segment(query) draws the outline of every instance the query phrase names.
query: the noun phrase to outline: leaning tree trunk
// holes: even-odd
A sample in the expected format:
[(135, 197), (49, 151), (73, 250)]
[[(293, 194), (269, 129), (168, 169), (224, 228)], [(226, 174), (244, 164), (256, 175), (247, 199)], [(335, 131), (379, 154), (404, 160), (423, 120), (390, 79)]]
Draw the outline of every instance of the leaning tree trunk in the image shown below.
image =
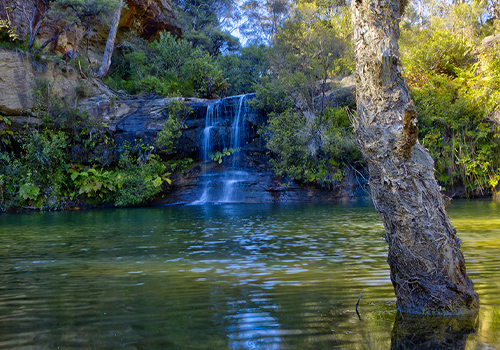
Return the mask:
[(108, 36), (107, 42), (105, 48), (101, 65), (96, 75), (100, 78), (103, 78), (107, 73), (111, 64), (111, 59), (114, 48), (114, 44), (116, 37), (122, 9), (122, 0), (120, 0), (114, 14), (113, 13), (113, 18)]
[(456, 314), (478, 309), (478, 295), (474, 292), (473, 285), (466, 273), (464, 259), (460, 249), (461, 242), (456, 236), (456, 230), (451, 224), (445, 210), (445, 203), (434, 175), (434, 162), (426, 150), (418, 142), (417, 114), (406, 84), (401, 75), (398, 44), (399, 34), (399, 23), (407, 0), (352, 0), (356, 65), (357, 116), (354, 124), (357, 140), (369, 169), (371, 190), (374, 204), (384, 223), (386, 233), (385, 238), (389, 245), (388, 261), (399, 310), (403, 312), (422, 314)]

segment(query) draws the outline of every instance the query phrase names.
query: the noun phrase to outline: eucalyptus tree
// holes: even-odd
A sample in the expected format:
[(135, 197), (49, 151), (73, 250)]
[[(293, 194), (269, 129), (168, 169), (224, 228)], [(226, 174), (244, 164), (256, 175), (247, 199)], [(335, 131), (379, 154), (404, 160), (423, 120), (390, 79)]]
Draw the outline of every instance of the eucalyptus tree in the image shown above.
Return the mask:
[(60, 17), (67, 23), (71, 25), (73, 24), (81, 26), (84, 30), (84, 36), (86, 40), (86, 52), (88, 56), (89, 38), (95, 34), (94, 29), (101, 24), (110, 24), (109, 20), (115, 12), (119, 4), (121, 4), (121, 0), (54, 0), (51, 4), (52, 12)]
[(243, 23), (240, 27), (240, 32), (250, 38), (256, 44), (263, 44), (271, 46), (275, 37), (285, 22), (289, 14), (291, 4), (291, 0), (245, 0), (241, 6), (242, 12), (244, 18)]
[(445, 211), (446, 201), (434, 176), (434, 163), (427, 150), (418, 143), (417, 113), (409, 94), (408, 88), (401, 74), (398, 43), (399, 35), (399, 24), (407, 3), (403, 0), (352, 0), (356, 65), (357, 114), (354, 124), (358, 144), (369, 169), (372, 199), (385, 227), (385, 238), (389, 245), (388, 260), (391, 272), (391, 280), (395, 290), (398, 309), (404, 312), (420, 314), (456, 314), (478, 310), (478, 295), (474, 291), (473, 284), (466, 272), (464, 257), (460, 250), (461, 243)]
[(111, 57), (114, 49), (114, 45), (117, 33), (119, 23), (121, 15), (122, 5), (123, 0), (119, 0), (115, 10), (109, 32), (101, 65), (97, 73), (98, 78), (103, 78), (107, 73), (111, 64)]
[[(121, 0), (55, 0), (46, 3), (51, 7), (46, 16), (50, 16), (52, 20), (59, 25), (61, 29), (52, 37), (46, 40), (35, 53), (36, 54), (45, 48), (50, 43), (58, 39), (60, 35), (68, 31), (75, 26), (81, 26), (84, 30), (84, 36), (87, 42), (87, 56), (88, 54), (88, 46), (90, 37), (95, 34), (94, 29), (99, 25), (109, 23), (109, 19), (114, 12)], [(72, 49), (76, 51), (76, 46)]]
[(197, 47), (201, 47), (212, 55), (217, 55), (223, 52), (230, 51), (236, 51), (239, 47), (239, 40), (230, 33), (233, 28), (232, 23), (238, 22), (240, 18), (240, 12), (236, 2), (229, 0), (173, 0), (173, 3), (179, 14), (179, 20), (183, 29), (183, 39), (187, 40)]
[[(34, 1), (31, 5), (30, 1), (22, 0), (22, 10), (25, 17), (28, 23), (29, 37), (27, 50), (31, 51), (35, 42), (36, 36), (40, 28), (44, 22), (49, 11), (49, 0)], [(32, 5), (32, 9), (28, 7)]]

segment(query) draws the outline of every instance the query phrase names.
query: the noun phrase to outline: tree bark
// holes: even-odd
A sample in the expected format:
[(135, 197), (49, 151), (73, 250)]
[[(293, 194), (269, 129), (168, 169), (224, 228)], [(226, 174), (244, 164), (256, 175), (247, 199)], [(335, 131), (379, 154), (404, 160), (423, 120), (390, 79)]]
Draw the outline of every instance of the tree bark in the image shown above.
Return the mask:
[(111, 59), (114, 48), (114, 44), (116, 37), (122, 9), (122, 0), (120, 0), (117, 9), (114, 14), (109, 33), (101, 65), (97, 73), (98, 78), (103, 78), (107, 73), (111, 64)]
[(466, 273), (464, 258), (460, 250), (461, 243), (445, 211), (445, 201), (434, 175), (434, 162), (426, 150), (418, 142), (417, 114), (406, 84), (401, 74), (398, 43), (399, 35), (399, 24), (406, 4), (406, 0), (352, 0), (356, 65), (356, 80), (357, 114), (354, 124), (358, 144), (368, 165), (373, 202), (384, 223), (386, 233), (385, 238), (389, 245), (388, 260), (391, 272), (391, 278), (397, 299), (397, 308), (402, 312), (420, 314), (439, 314), (452, 315), (478, 310), (478, 295), (474, 291), (473, 285)]
[[(44, 0), (40, 1), (43, 6), (43, 10), (38, 8), (40, 4), (39, 1), (34, 1), (33, 6), (32, 14), (30, 16), (26, 8), (26, 2), (27, 1), (23, 0), (22, 7), (23, 7), (23, 11), (27, 20), (29, 24), (29, 35), (28, 48), (27, 46), (28, 51), (31, 51), (35, 42), (38, 31), (43, 23), (47, 14), (49, 9), (48, 6), (48, 2)], [(39, 15), (37, 19), (37, 11)]]

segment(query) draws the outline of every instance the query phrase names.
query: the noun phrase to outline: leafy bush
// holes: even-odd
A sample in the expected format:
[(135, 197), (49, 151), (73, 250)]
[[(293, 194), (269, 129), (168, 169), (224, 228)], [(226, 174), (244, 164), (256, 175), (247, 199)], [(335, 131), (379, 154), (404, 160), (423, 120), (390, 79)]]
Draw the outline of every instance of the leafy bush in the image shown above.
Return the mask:
[(114, 203), (116, 206), (125, 206), (136, 205), (147, 202), (159, 194), (162, 191), (164, 182), (171, 183), (168, 174), (164, 174), (167, 166), (155, 155), (149, 155), (145, 163), (136, 165), (129, 165), (126, 169), (120, 170), (122, 178), (122, 186), (118, 189)]
[(115, 77), (108, 79), (108, 83), (117, 89), (123, 89), (130, 93), (153, 93), (164, 96), (175, 94), (185, 96), (193, 96), (207, 98), (214, 98), (221, 91), (227, 87), (227, 83), (220, 68), (208, 53), (198, 47), (194, 48), (192, 43), (186, 40), (176, 38), (169, 33), (161, 33), (159, 39), (146, 46), (145, 44), (139, 45), (124, 46), (112, 68), (115, 73)]
[(2, 199), (1, 206), (5, 209), (15, 206), (29, 206), (54, 208), (60, 204), (62, 193), (67, 182), (67, 177), (64, 169), (67, 159), (65, 151), (67, 137), (61, 132), (38, 131), (34, 129), (27, 130), (19, 136), (17, 141), (21, 144), (21, 157), (16, 157), (11, 153), (4, 151), (0, 152), (0, 176)]
[(240, 151), (239, 147), (235, 149), (233, 148), (228, 148), (224, 147), (222, 151), (218, 151), (218, 150), (214, 152), (209, 154), (211, 160), (216, 162), (220, 164), (223, 162), (224, 158), (231, 156), (231, 155)]
[(346, 109), (327, 109), (322, 116), (291, 111), (290, 109), (279, 115), (275, 114), (270, 115), (268, 125), (262, 130), (267, 142), (267, 147), (272, 151), (271, 162), (276, 173), (288, 176), (299, 181), (327, 184), (332, 182), (339, 181), (343, 178), (342, 168), (346, 164), (353, 164), (361, 159), (361, 155), (357, 148)]
[(264, 77), (268, 75), (269, 67), (269, 62), (266, 54), (267, 48), (263, 45), (258, 46), (248, 46), (241, 49), (238, 53), (217, 56), (217, 62), (226, 74), (228, 85), (226, 92), (227, 95), (234, 95), (245, 94), (255, 92), (260, 81)]
[[(123, 178), (119, 173), (102, 169), (90, 168), (85, 170), (78, 166), (70, 166), (68, 169), (72, 183), (72, 187), (75, 187), (79, 195), (83, 195), (87, 198), (99, 197), (102, 202), (106, 203), (111, 201), (115, 192), (121, 188), (123, 184)], [(76, 191), (69, 194), (72, 200), (75, 195)]]
[[(418, 34), (409, 41), (403, 41), (404, 60), (407, 77), (412, 87), (412, 94), (419, 116), (421, 143), (428, 148), (435, 161), (437, 179), (448, 189), (464, 186), (467, 194), (484, 194), (496, 187), (500, 179), (500, 127), (488, 117), (497, 106), (500, 99), (500, 72), (497, 54), (492, 50), (478, 54), (468, 42), (450, 30), (434, 30), (428, 29)], [(412, 40), (418, 40), (418, 46)]]
[(474, 47), (455, 34), (448, 30), (430, 29), (419, 31), (403, 32), (402, 39), (402, 60), (405, 67), (406, 75), (410, 85), (420, 83), (424, 83), (428, 79), (428, 75), (442, 75), (454, 78), (458, 75), (459, 69), (464, 69), (474, 62), (473, 51)]
[(18, 199), (17, 195), (19, 190), (19, 176), (21, 172), (22, 163), (17, 159), (15, 158), (13, 154), (0, 150), (0, 210), (5, 211), (18, 204)]
[(192, 113), (192, 109), (188, 107), (180, 100), (172, 99), (167, 107), (168, 114), (168, 118), (165, 122), (162, 129), (158, 134), (155, 143), (160, 150), (170, 153), (174, 151), (176, 142), (182, 135), (181, 131), (184, 125), (184, 120), (188, 115)]

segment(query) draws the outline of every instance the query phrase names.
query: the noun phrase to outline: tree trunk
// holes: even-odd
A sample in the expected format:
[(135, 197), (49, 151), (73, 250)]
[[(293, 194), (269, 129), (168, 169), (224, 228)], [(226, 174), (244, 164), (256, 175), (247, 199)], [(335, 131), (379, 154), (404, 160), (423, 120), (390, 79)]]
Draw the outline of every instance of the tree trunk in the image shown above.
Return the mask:
[(474, 292), (473, 285), (466, 273), (464, 259), (460, 249), (461, 242), (456, 236), (456, 230), (451, 224), (445, 210), (445, 201), (434, 175), (434, 162), (426, 150), (418, 142), (417, 114), (406, 84), (401, 75), (398, 44), (399, 34), (399, 24), (407, 0), (352, 0), (356, 62), (357, 104), (357, 116), (354, 125), (358, 143), (369, 168), (370, 184), (374, 205), (384, 223), (386, 233), (385, 238), (389, 245), (388, 261), (391, 272), (391, 278), (397, 299), (397, 308), (402, 312), (420, 314), (456, 314), (478, 310), (478, 295)]
[(114, 14), (110, 29), (102, 61), (101, 66), (97, 73), (98, 78), (103, 78), (107, 73), (111, 64), (111, 59), (114, 48), (114, 44), (116, 37), (119, 23), (121, 14), (122, 4), (122, 0), (120, 0), (117, 9)]

